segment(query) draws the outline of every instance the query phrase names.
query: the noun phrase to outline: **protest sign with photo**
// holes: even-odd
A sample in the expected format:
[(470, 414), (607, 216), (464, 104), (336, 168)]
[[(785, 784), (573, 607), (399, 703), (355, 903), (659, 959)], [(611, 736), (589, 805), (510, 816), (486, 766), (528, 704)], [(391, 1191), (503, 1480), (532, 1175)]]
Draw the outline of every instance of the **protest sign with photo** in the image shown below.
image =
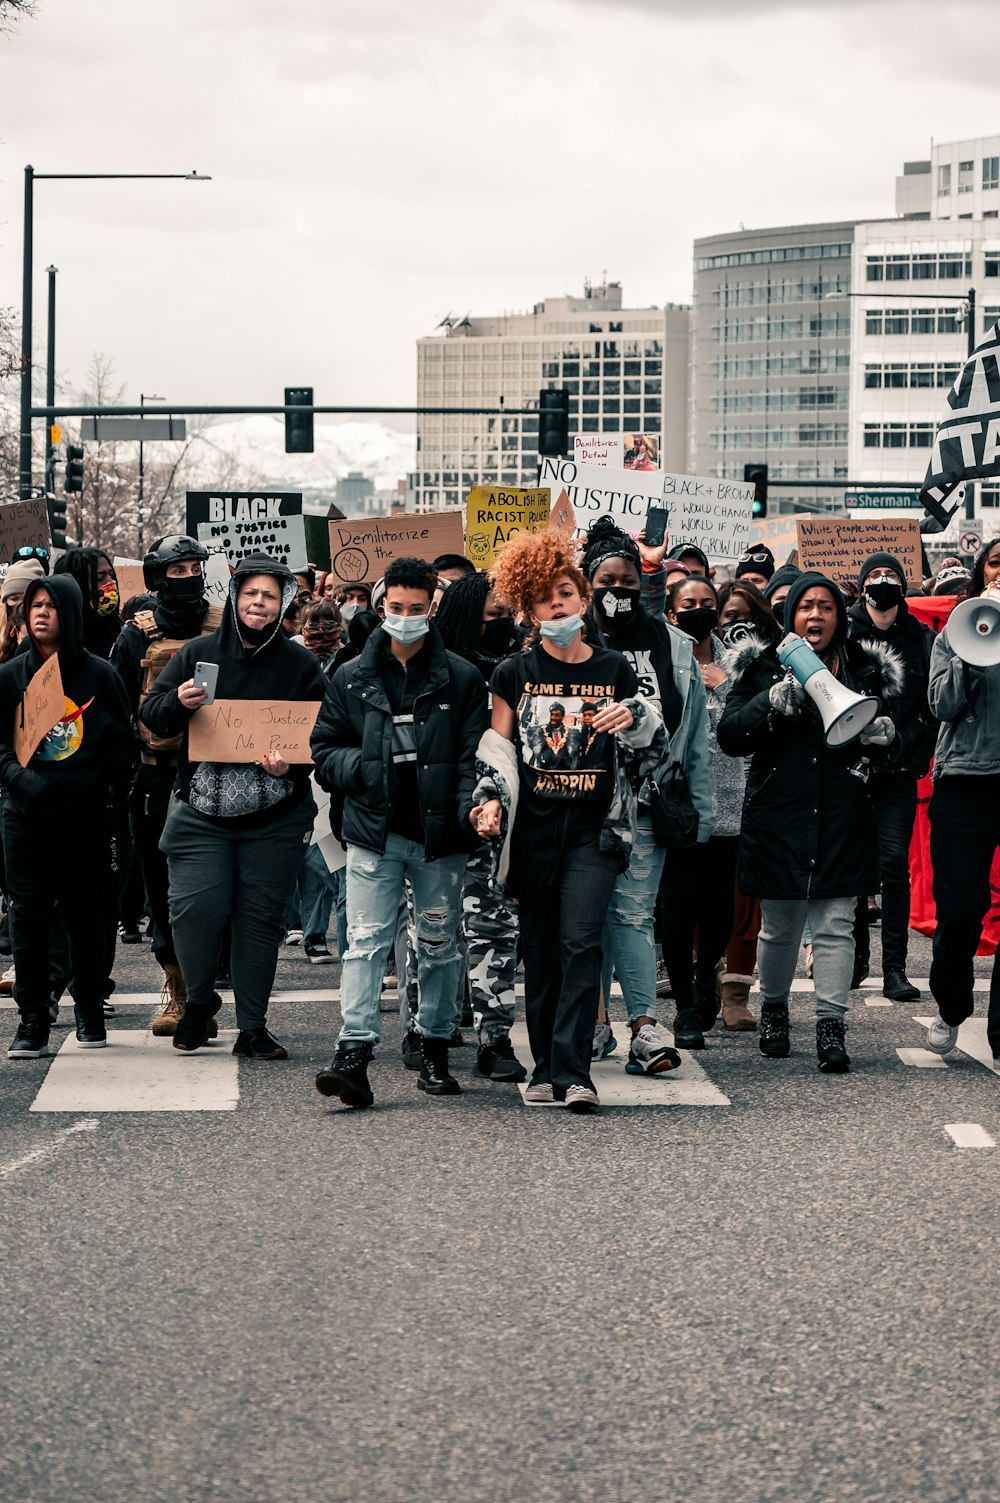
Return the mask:
[(14, 719), (13, 748), (19, 764), (25, 768), (43, 739), (66, 715), (66, 703), (57, 653), (53, 653), (34, 674), (26, 687)]
[(44, 498), (29, 500), (0, 503), (0, 562), (7, 563), (10, 559), (18, 546), (33, 546), (50, 547), (50, 533), (47, 504)]
[(479, 569), (490, 568), (504, 544), (517, 532), (545, 530), (548, 526), (550, 513), (550, 491), (546, 488), (534, 490), (483, 485), (471, 489), (466, 503), (465, 554)]
[(264, 553), (293, 570), (305, 569), (307, 563), (305, 541), (304, 521), (301, 514), (277, 515), (265, 520), (239, 521), (228, 519), (197, 523), (197, 539), (211, 548), (216, 546), (224, 551), (234, 565), (251, 554)]
[(355, 520), (331, 520), (329, 526), (332, 575), (343, 585), (376, 582), (395, 558), (414, 557), (431, 562), (443, 553), (464, 554), (463, 514), (459, 511), (422, 514), (403, 514)]
[(658, 469), (660, 462), (660, 442), (659, 435), (628, 429), (623, 432), (575, 435), (573, 459), (579, 464), (603, 468), (636, 470), (641, 472)]
[(797, 523), (799, 566), (804, 570), (814, 570), (825, 574), (839, 585), (856, 586), (861, 565), (873, 552), (889, 552), (904, 566), (908, 583), (915, 586), (920, 584), (922, 576), (919, 519), (873, 516), (869, 518), (853, 518), (798, 516)]
[(189, 724), (188, 754), (192, 761), (211, 761), (223, 763), (247, 763), (259, 761), (265, 752), (273, 751), (290, 763), (307, 764), (312, 762), (309, 743), (321, 701), (268, 701), (219, 699), (196, 710)]

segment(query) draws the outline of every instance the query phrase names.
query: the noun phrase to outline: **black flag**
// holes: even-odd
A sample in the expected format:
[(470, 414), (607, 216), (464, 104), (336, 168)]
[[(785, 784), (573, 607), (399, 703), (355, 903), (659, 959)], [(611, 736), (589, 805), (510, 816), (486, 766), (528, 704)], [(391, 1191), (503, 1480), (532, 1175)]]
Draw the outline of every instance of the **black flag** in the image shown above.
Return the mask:
[(956, 509), (945, 510), (943, 504), (955, 487), (964, 481), (1000, 475), (1000, 326), (998, 322), (966, 361), (948, 395), (948, 410), (938, 426), (931, 459), (920, 492), (920, 501), (928, 513), (945, 527)]

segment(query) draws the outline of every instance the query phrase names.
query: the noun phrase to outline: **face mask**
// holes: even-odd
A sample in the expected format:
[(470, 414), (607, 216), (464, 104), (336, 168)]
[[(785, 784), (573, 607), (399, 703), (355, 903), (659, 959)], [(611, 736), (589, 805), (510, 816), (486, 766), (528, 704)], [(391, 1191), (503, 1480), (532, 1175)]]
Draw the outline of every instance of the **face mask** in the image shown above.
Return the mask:
[(731, 623), (720, 632), (721, 639), (725, 646), (732, 648), (748, 638), (754, 635), (754, 628), (751, 622), (744, 620), (738, 620)]
[(303, 630), (304, 644), (318, 655), (325, 655), (333, 651), (339, 644), (341, 633), (340, 628), (336, 626), (321, 628), (306, 626)]
[(476, 648), (480, 655), (487, 658), (500, 658), (512, 653), (517, 644), (517, 638), (512, 619), (508, 617), (492, 619), (486, 622)]
[(117, 586), (114, 580), (108, 580), (98, 588), (97, 615), (104, 618), (117, 610), (119, 603), (119, 595)]
[(205, 581), (203, 575), (190, 575), (181, 577), (164, 577), (157, 593), (172, 604), (182, 605), (187, 604), (194, 605), (202, 599), (205, 587)]
[(540, 636), (560, 648), (566, 648), (571, 644), (583, 626), (582, 616), (578, 613), (574, 614), (561, 620), (549, 620), (541, 622), (539, 628)]
[(700, 607), (676, 612), (675, 616), (678, 627), (699, 644), (707, 639), (718, 623), (718, 610), (713, 607)]
[(784, 628), (784, 613), (785, 601), (781, 600), (780, 602), (772, 603), (772, 610), (775, 620), (780, 627)]
[(879, 611), (887, 611), (898, 605), (904, 597), (902, 587), (894, 581), (882, 580), (875, 582), (865, 582), (864, 593), (866, 602), (875, 609)]
[(430, 626), (427, 615), (418, 615), (405, 617), (386, 615), (382, 625), (392, 638), (402, 645), (411, 645), (427, 635)]
[(626, 621), (632, 618), (639, 607), (641, 598), (641, 590), (621, 587), (604, 587), (599, 590), (597, 598), (602, 613), (611, 622)]
[(340, 608), (340, 612), (342, 620), (345, 625), (349, 624), (354, 618), (358, 611), (363, 607), (356, 601), (343, 604)]

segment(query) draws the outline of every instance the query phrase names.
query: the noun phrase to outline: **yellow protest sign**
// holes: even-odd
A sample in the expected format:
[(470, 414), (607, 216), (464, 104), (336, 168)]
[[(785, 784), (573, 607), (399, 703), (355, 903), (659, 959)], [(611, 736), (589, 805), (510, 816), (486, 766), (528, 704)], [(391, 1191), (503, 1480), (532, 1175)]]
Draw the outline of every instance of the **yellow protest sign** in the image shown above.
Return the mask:
[(488, 568), (493, 564), (500, 549), (516, 532), (544, 530), (548, 525), (550, 509), (550, 492), (549, 488), (527, 489), (480, 485), (471, 490), (466, 502), (465, 555), (480, 569)]
[(20, 766), (26, 767), (42, 740), (66, 714), (66, 703), (57, 653), (53, 653), (37, 671), (27, 685), (15, 715), (13, 739), (13, 748)]

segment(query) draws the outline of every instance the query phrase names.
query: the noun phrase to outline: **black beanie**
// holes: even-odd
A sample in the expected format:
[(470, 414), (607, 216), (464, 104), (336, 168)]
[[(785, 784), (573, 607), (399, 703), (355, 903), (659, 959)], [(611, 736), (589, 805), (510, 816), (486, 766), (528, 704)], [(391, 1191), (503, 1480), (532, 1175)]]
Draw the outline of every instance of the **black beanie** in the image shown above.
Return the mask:
[(869, 556), (862, 565), (858, 577), (858, 594), (862, 592), (865, 581), (868, 575), (878, 569), (890, 569), (897, 574), (905, 590), (907, 583), (906, 571), (897, 558), (887, 552), (876, 552)]
[(802, 572), (796, 565), (786, 564), (776, 570), (769, 581), (763, 592), (766, 598), (770, 600), (772, 595), (783, 585), (791, 585), (799, 576)]
[(765, 543), (748, 544), (737, 566), (734, 577), (739, 578), (744, 574), (750, 572), (759, 574), (770, 580), (775, 570), (775, 561), (773, 553)]

